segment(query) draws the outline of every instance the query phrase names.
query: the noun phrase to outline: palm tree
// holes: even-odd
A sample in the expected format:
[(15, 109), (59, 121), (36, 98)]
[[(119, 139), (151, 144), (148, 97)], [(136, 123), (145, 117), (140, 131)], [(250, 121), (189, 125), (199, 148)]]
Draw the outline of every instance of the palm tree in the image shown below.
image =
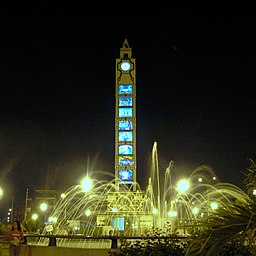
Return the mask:
[(241, 190), (236, 196), (235, 200), (227, 202), (224, 206), (216, 210), (214, 213), (210, 214), (211, 217), (200, 223), (199, 232), (192, 239), (186, 252), (186, 256), (212, 256), (221, 255), (221, 251), (226, 246), (233, 241), (240, 241), (240, 242), (244, 249), (249, 251), (238, 255), (256, 255), (256, 242), (255, 238), (256, 232), (256, 204), (255, 197), (253, 194), (253, 189), (256, 188), (256, 163), (250, 159), (252, 165), (248, 168), (248, 172), (244, 181), (247, 189), (247, 193)]

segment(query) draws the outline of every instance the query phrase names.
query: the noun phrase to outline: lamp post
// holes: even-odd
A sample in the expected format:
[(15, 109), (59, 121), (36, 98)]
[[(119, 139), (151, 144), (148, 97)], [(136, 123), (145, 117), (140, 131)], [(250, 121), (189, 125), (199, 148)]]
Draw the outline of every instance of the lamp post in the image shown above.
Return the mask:
[(4, 192), (2, 188), (0, 186), (0, 199), (2, 199)]
[(42, 212), (43, 210), (43, 221), (45, 225), (45, 213), (48, 207), (48, 205), (44, 202), (40, 204), (40, 208)]
[(24, 218), (25, 222), (27, 218), (28, 207), (29, 193), (29, 189), (28, 187), (26, 191), (25, 204)]

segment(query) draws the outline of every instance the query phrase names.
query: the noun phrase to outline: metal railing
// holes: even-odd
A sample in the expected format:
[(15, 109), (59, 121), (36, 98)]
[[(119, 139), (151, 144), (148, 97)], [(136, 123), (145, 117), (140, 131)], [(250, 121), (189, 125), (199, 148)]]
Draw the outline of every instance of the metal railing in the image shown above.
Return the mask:
[(146, 240), (160, 240), (158, 239), (165, 240), (175, 240), (179, 239), (183, 240), (187, 238), (186, 236), (135, 236), (93, 236), (73, 235), (43, 235), (29, 234), (25, 234), (24, 237), (24, 244), (28, 244), (28, 238), (37, 238), (38, 241), (41, 238), (47, 238), (49, 239), (48, 246), (57, 246), (57, 239), (68, 239), (75, 240), (79, 239), (86, 240), (111, 240), (111, 248), (118, 248), (118, 241), (125, 240), (135, 240), (139, 241)]

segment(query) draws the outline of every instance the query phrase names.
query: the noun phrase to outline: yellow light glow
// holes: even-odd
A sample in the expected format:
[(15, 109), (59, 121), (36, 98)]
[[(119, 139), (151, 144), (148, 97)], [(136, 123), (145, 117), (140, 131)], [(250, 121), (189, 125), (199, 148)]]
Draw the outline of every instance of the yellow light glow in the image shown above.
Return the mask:
[(41, 203), (40, 208), (42, 211), (46, 211), (48, 207), (46, 203)]
[(196, 214), (195, 215), (199, 213), (199, 209), (196, 207), (194, 207), (192, 211), (194, 213), (192, 214)]
[(189, 180), (185, 179), (183, 179), (179, 181), (177, 185), (177, 189), (180, 193), (184, 193), (189, 189), (190, 185)]
[(82, 181), (81, 183), (82, 191), (85, 192), (89, 192), (91, 190), (92, 186), (92, 181), (89, 177), (85, 177)]
[(176, 217), (177, 216), (177, 212), (175, 211), (169, 211), (168, 214), (169, 217)]
[(88, 218), (91, 214), (91, 209), (90, 211), (89, 209), (85, 211), (85, 214)]
[(49, 222), (56, 223), (57, 221), (57, 217), (54, 217), (50, 216), (48, 220)]
[(37, 220), (38, 218), (38, 214), (34, 213), (32, 216), (33, 221), (34, 220)]
[(157, 214), (158, 212), (159, 211), (155, 208), (152, 210), (153, 214)]
[(211, 204), (211, 208), (212, 210), (216, 210), (218, 208), (218, 204), (216, 202), (212, 202)]

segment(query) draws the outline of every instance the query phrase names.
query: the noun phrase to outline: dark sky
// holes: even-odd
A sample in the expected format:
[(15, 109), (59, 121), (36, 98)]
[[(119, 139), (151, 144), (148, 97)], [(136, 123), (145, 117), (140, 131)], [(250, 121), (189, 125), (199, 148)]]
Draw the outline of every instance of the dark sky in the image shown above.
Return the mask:
[(101, 170), (114, 172), (115, 62), (125, 38), (127, 38), (137, 65), (137, 159), (138, 163), (137, 180), (144, 187), (148, 178), (148, 162), (154, 141), (158, 142), (158, 151), (161, 171), (167, 167), (170, 160), (174, 160), (176, 169), (188, 176), (199, 165), (208, 165), (212, 167), (221, 180), (241, 186), (245, 177), (242, 173), (249, 167), (249, 158), (255, 159), (256, 131), (255, 69), (256, 65), (255, 18), (250, 16), (181, 18), (149, 17), (130, 17), (131, 22), (120, 23), (116, 19), (104, 18), (88, 20), (70, 18), (70, 22), (50, 22), (45, 18), (38, 22), (18, 23), (14, 26), (1, 25), (0, 60), (0, 184), (5, 192), (0, 208), (8, 207), (13, 195), (17, 201), (25, 200), (26, 188), (35, 189), (55, 189), (62, 191), (75, 184), (89, 171), (94, 172)]

